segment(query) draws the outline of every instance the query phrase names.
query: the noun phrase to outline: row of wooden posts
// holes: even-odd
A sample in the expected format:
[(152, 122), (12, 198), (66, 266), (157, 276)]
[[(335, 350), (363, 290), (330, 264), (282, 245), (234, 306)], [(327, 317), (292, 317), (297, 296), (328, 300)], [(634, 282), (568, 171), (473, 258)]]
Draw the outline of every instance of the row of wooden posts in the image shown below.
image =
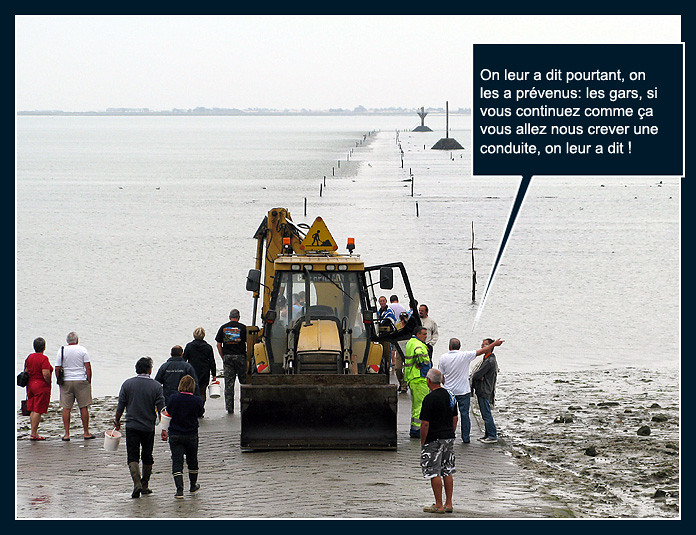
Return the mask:
[[(476, 276), (474, 252), (476, 249), (474, 245), (474, 224), (472, 220), (471, 229), (471, 246), (469, 249), (471, 252), (472, 278), (472, 302), (475, 301), (476, 291)], [(404, 153), (399, 140), (399, 132), (397, 129), (396, 134), (396, 142), (400, 152), (401, 168), (404, 169)], [(411, 168), (409, 168), (409, 174), (411, 185), (411, 197), (414, 197), (415, 178)], [(326, 186), (326, 175), (323, 175), (323, 181), (320, 183), (319, 196), (323, 197), (323, 191)], [(356, 142), (356, 147), (362, 145), (367, 139), (367, 137), (373, 135), (375, 131), (363, 135), (363, 139)], [(332, 167), (332, 176), (335, 176), (336, 168), (340, 169), (341, 160), (337, 160), (336, 166)], [(418, 201), (415, 201), (415, 209), (416, 217), (419, 218), (419, 206)], [(307, 196), (304, 199), (304, 216), (307, 217)], [(351, 148), (345, 160), (350, 161), (350, 157), (353, 153), (353, 148)]]
[[(367, 134), (363, 134), (363, 138), (355, 143), (357, 148), (366, 141), (368, 136), (372, 136), (376, 131), (372, 131)], [(323, 191), (326, 186), (326, 175), (324, 175), (323, 180), (320, 184), (319, 195), (321, 198), (323, 195)], [(340, 169), (341, 160), (337, 160), (337, 165), (332, 168), (332, 177), (335, 176), (336, 170), (337, 168)], [(304, 199), (304, 216), (307, 217), (307, 196)], [(346, 162), (350, 160), (350, 157), (353, 153), (353, 148), (351, 148), (346, 158)]]
[[(472, 302), (474, 302), (476, 298), (476, 286), (477, 280), (476, 276), (474, 252), (476, 249), (474, 245), (474, 224), (472, 220), (471, 227), (471, 246), (469, 249), (471, 252), (472, 278)], [(399, 138), (399, 132), (397, 129), (396, 136), (396, 143), (400, 151), (401, 163), (401, 168), (404, 169), (404, 153)], [(415, 178), (412, 171), (412, 168), (409, 168), (409, 175), (411, 183), (411, 197), (414, 197), (414, 188)], [(418, 201), (415, 201), (415, 207), (416, 217), (419, 217), (419, 208)], [(451, 153), (450, 155), (450, 159), (454, 159)], [(426, 145), (424, 145), (424, 150), (426, 149)]]

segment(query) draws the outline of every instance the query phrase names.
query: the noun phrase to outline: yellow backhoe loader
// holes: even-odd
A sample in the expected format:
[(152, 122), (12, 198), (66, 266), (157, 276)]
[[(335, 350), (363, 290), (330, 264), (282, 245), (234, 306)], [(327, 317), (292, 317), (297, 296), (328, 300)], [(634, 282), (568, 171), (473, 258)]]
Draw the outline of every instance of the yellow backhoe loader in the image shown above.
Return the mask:
[[(247, 276), (247, 289), (254, 294), (253, 321), (247, 330), (249, 381), (241, 386), (241, 446), (243, 450), (266, 449), (396, 449), (397, 385), (389, 383), (392, 346), (400, 351), (399, 342), (408, 339), (420, 321), (405, 268), (400, 262), (367, 267), (354, 250), (354, 240), (348, 237), (347, 254), (338, 254), (338, 246), (323, 220), (317, 217), (312, 226), (294, 224), (286, 208), (272, 208), (254, 235), (257, 241), (256, 264)], [(390, 325), (379, 326), (375, 285), (384, 290), (401, 291), (406, 300), (402, 303), (415, 312), (401, 328)], [(256, 325), (259, 299), (261, 301), (261, 327)]]

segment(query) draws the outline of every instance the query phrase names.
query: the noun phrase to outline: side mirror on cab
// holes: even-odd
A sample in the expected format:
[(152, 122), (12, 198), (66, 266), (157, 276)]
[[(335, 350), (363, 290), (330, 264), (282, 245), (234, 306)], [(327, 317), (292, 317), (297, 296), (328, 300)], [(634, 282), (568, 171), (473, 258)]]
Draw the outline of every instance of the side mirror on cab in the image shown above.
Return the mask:
[(261, 283), (260, 284), (261, 276), (261, 271), (256, 269), (251, 269), (248, 273), (246, 284), (246, 291), (259, 292)]
[(393, 271), (391, 267), (380, 267), (380, 288), (383, 289), (389, 290), (393, 288)]

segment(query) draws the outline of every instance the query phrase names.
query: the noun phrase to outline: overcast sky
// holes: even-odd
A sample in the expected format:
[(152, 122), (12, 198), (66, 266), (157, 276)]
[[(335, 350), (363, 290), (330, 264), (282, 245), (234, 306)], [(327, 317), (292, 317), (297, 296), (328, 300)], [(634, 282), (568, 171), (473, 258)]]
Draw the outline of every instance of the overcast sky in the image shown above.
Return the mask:
[(332, 15), (328, 16), (19, 16), (15, 17), (16, 110), (100, 111), (110, 107), (149, 108), (155, 110), (196, 107), (301, 109), (412, 107), (443, 107), (446, 100), (452, 109), (471, 106), (473, 43), (680, 43), (680, 20), (678, 16), (528, 16), (419, 16)]

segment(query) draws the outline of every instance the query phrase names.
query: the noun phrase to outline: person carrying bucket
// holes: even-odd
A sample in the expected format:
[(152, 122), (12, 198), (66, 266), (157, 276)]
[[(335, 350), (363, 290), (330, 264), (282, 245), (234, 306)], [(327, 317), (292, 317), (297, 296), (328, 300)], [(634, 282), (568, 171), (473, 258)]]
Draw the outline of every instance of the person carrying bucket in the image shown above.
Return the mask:
[(210, 383), (211, 374), (213, 384), (219, 384), (216, 379), (216, 365), (213, 348), (209, 343), (204, 340), (206, 333), (204, 327), (197, 327), (193, 332), (194, 340), (188, 343), (185, 347), (183, 353), (183, 359), (187, 362), (192, 365), (197, 377), (198, 382), (199, 394), (205, 405), (207, 388)]
[[(151, 377), (154, 362), (148, 357), (141, 357), (135, 365), (136, 376), (127, 380), (121, 385), (114, 423), (115, 430), (120, 430), (120, 421), (122, 414), (126, 409), (126, 438), (127, 460), (129, 469), (134, 485), (131, 498), (139, 498), (141, 494), (147, 495), (152, 493), (149, 483), (154, 463), (153, 452), (156, 421), (165, 405), (162, 385)], [(142, 475), (139, 462), (142, 457)]]
[(177, 393), (171, 395), (167, 407), (167, 411), (171, 417), (168, 428), (161, 431), (162, 440), (169, 440), (172, 462), (172, 472), (176, 488), (175, 498), (183, 500), (184, 494), (183, 465), (185, 456), (188, 469), (190, 484), (189, 492), (194, 493), (201, 488), (197, 482), (198, 476), (198, 418), (202, 417), (205, 410), (203, 400), (194, 394), (196, 386), (195, 380), (189, 375), (185, 375), (180, 381)]

